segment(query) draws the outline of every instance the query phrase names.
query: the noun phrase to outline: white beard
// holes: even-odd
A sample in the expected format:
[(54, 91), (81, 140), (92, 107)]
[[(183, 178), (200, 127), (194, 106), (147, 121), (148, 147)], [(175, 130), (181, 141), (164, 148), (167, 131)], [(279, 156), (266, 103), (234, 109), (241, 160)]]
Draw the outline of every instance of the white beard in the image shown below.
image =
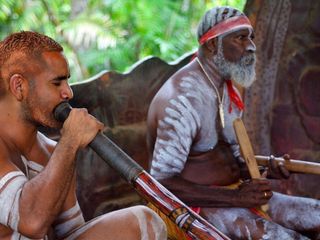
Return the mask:
[(241, 57), (241, 58), (238, 62), (234, 63), (229, 61), (225, 59), (223, 52), (222, 42), (222, 38), (218, 38), (218, 49), (217, 54), (213, 56), (213, 61), (222, 77), (226, 79), (231, 79), (235, 81), (237, 83), (246, 88), (252, 85), (252, 84), (255, 80), (255, 70), (256, 58), (254, 53)]

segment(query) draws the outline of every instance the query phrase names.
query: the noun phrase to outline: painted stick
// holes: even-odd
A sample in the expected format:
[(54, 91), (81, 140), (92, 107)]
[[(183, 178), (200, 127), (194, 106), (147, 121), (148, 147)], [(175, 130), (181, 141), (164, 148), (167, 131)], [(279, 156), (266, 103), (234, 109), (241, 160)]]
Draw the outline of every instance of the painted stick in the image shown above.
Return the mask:
[[(194, 239), (207, 240), (223, 240), (230, 239), (200, 216), (194, 212), (151, 176), (138, 164), (124, 152), (114, 143), (102, 133), (98, 133), (91, 143), (89, 145), (104, 161), (121, 174), (123, 178), (127, 180), (128, 183), (132, 184), (136, 191), (144, 198), (150, 202), (166, 215), (179, 227)], [(63, 122), (68, 116), (72, 108), (67, 102), (62, 102), (54, 109), (54, 115), (57, 120)]]
[(273, 159), (277, 164), (282, 163), (289, 171), (294, 172), (302, 173), (315, 174), (320, 174), (320, 165), (319, 163), (306, 161), (301, 160), (287, 159), (281, 157), (265, 156), (260, 155), (256, 155), (255, 157), (257, 161), (258, 165), (264, 166), (268, 166), (268, 162), (270, 161), (270, 158), (274, 158)]
[[(246, 129), (243, 122), (240, 118), (238, 118), (234, 120), (233, 124), (236, 135), (240, 148), (243, 157), (247, 165), (251, 178), (256, 179), (262, 178), (259, 171), (258, 166), (253, 150), (249, 137), (248, 137)], [(266, 204), (261, 206), (262, 211), (267, 211), (268, 207), (268, 205)]]

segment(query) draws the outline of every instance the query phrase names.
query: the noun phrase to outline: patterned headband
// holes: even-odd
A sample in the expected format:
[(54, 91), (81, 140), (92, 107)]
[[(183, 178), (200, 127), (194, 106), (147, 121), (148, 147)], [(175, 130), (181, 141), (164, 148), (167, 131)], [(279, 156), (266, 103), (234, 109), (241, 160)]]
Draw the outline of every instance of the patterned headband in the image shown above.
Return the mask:
[(214, 26), (202, 36), (199, 40), (200, 45), (202, 45), (207, 41), (216, 37), (223, 34), (228, 33), (244, 28), (251, 28), (252, 30), (252, 25), (247, 17), (242, 15), (243, 16), (235, 16), (227, 19), (221, 22)]

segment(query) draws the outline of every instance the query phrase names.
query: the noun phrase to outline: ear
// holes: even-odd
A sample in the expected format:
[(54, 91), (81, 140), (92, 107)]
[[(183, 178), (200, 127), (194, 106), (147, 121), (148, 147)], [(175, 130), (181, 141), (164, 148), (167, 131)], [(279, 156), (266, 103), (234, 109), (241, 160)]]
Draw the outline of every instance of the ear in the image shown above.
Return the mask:
[(206, 46), (210, 53), (214, 55), (217, 53), (217, 44), (218, 46), (217, 42), (217, 38), (213, 38), (206, 42)]
[(22, 100), (24, 96), (25, 86), (25, 81), (26, 81), (24, 77), (20, 74), (15, 74), (11, 76), (9, 82), (9, 88), (11, 92), (16, 98), (19, 102), (20, 101)]

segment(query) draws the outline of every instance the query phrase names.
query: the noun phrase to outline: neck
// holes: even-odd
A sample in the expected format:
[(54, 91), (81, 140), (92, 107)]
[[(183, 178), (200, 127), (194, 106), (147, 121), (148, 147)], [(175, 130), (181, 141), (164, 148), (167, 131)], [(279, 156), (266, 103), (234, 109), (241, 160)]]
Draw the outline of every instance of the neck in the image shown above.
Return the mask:
[(31, 124), (22, 119), (19, 109), (20, 104), (13, 103), (9, 103), (1, 100), (0, 105), (0, 110), (1, 114), (0, 123), (0, 136), (1, 140), (5, 143), (9, 151), (10, 150), (17, 151), (21, 154), (26, 155), (31, 151), (34, 145), (37, 138), (37, 128)]
[(223, 84), (225, 81), (224, 77), (223, 79), (213, 61), (213, 58), (211, 53), (209, 56), (209, 53), (204, 53), (203, 51), (199, 51), (198, 55), (198, 59), (199, 59), (203, 67), (214, 83), (217, 87), (218, 88), (224, 87), (223, 86)]

